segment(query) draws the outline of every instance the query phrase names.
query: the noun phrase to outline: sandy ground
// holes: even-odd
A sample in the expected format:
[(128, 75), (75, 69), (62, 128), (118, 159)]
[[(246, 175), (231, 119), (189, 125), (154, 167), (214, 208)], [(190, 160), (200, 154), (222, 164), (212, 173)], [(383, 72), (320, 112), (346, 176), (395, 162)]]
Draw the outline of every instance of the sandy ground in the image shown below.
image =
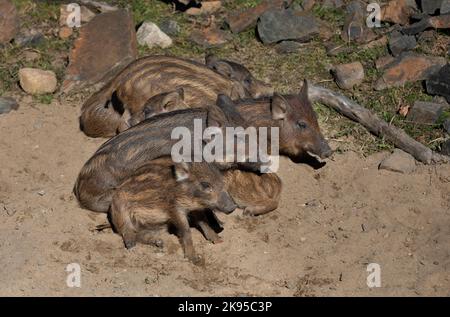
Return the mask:
[[(225, 229), (221, 234), (225, 242), (215, 245), (208, 242), (194, 229), (194, 242), (198, 252), (205, 257), (206, 265), (198, 267), (185, 261), (175, 235), (165, 234), (166, 246), (163, 250), (141, 244), (129, 252), (124, 248), (120, 237), (108, 229), (98, 233), (94, 227), (105, 222), (106, 216), (80, 209), (71, 192), (78, 172), (84, 163), (104, 140), (89, 139), (80, 132), (77, 125), (78, 107), (76, 103), (41, 105), (25, 99), (19, 110), (0, 117), (0, 295), (75, 296), (102, 295), (138, 296), (209, 295), (337, 296), (362, 295), (376, 296), (385, 295), (450, 295), (450, 166), (429, 167), (421, 165), (413, 175), (404, 175), (377, 169), (378, 163), (388, 153), (380, 153), (364, 159), (352, 151), (337, 155), (322, 168), (316, 170), (306, 164), (295, 164), (286, 159), (282, 160), (280, 173), (284, 186), (280, 208), (271, 214), (255, 218), (246, 218), (237, 212), (220, 218), (225, 221)], [(66, 283), (68, 263), (79, 263), (81, 267), (81, 288), (69, 288)], [(381, 270), (381, 288), (369, 288), (366, 283), (368, 263), (379, 263)]]

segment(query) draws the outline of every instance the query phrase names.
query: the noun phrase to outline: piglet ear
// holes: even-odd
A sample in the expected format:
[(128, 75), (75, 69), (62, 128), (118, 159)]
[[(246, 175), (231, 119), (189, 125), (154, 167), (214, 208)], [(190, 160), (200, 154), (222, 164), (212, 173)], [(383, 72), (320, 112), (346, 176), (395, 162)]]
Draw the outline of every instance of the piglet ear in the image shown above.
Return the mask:
[(235, 75), (234, 71), (230, 64), (223, 60), (218, 59), (215, 55), (207, 55), (205, 59), (205, 63), (207, 67), (228, 78), (232, 79), (236, 76)]
[(278, 94), (274, 94), (272, 98), (271, 107), (272, 118), (275, 120), (281, 120), (286, 118), (287, 113), (289, 105), (285, 98)]
[(180, 163), (175, 163), (173, 166), (173, 171), (175, 178), (177, 182), (181, 182), (187, 180), (189, 177), (189, 166), (186, 162), (182, 162)]
[(303, 101), (307, 101), (309, 100), (308, 95), (308, 81), (305, 79), (304, 79), (302, 88), (301, 89), (299, 95), (301, 100)]

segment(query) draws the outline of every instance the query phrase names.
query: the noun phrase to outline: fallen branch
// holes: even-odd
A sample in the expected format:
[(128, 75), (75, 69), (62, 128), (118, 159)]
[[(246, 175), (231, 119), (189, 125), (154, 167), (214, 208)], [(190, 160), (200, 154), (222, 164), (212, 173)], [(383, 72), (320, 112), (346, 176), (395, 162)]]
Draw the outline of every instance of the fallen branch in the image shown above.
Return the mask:
[(319, 102), (333, 109), (352, 120), (362, 124), (365, 128), (376, 136), (383, 137), (397, 147), (412, 155), (417, 160), (425, 164), (446, 163), (450, 162), (450, 157), (438, 153), (433, 151), (429, 148), (413, 139), (402, 130), (392, 125), (381, 119), (375, 114), (355, 102), (344, 96), (331, 90), (318, 86), (309, 86), (309, 98), (314, 102)]

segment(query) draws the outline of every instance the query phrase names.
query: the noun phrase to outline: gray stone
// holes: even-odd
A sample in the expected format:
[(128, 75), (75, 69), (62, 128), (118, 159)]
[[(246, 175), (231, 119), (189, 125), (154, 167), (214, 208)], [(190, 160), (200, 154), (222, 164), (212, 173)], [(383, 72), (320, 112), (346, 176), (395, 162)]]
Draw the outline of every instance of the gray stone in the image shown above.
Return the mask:
[(150, 48), (157, 46), (162, 48), (166, 48), (171, 46), (173, 42), (171, 38), (166, 34), (162, 31), (161, 31), (157, 25), (151, 22), (144, 22), (139, 28), (136, 35), (137, 36), (137, 40), (140, 45), (146, 45)]
[(296, 12), (288, 9), (289, 10), (272, 10), (265, 13), (259, 19), (257, 28), (259, 36), (263, 43), (267, 44), (274, 43), (284, 40), (308, 41), (313, 36), (318, 34), (319, 30), (315, 18), (311, 15)]
[(440, 13), (441, 15), (450, 13), (450, 0), (443, 0), (440, 10)]
[(352, 89), (356, 85), (361, 84), (364, 79), (364, 69), (363, 65), (359, 62), (354, 62), (352, 63), (339, 65), (334, 68), (333, 72), (337, 85), (342, 89)]
[(408, 174), (414, 172), (416, 168), (416, 163), (414, 158), (409, 154), (399, 149), (395, 149), (392, 154), (387, 157), (380, 163), (379, 168), (380, 169), (401, 173)]
[(397, 56), (401, 54), (402, 52), (414, 49), (417, 44), (417, 42), (415, 38), (415, 36), (405, 35), (401, 34), (399, 31), (395, 31), (390, 35), (389, 42), (389, 48), (392, 54), (392, 55)]
[(9, 42), (17, 35), (19, 25), (19, 21), (17, 11), (15, 5), (9, 0), (2, 0), (0, 3), (0, 44), (4, 44)]
[(450, 156), (450, 139), (448, 140), (446, 140), (441, 146), (441, 153), (445, 155)]
[(413, 122), (421, 123), (426, 124), (435, 124), (438, 120), (447, 106), (442, 104), (429, 102), (416, 101), (413, 106), (408, 113), (407, 119)]
[(13, 98), (7, 97), (0, 97), (0, 114), (4, 114), (9, 112), (12, 110), (17, 110), (19, 107), (18, 103)]
[(447, 118), (443, 123), (443, 127), (445, 131), (449, 134), (450, 134), (450, 118)]
[(176, 21), (172, 20), (165, 20), (161, 22), (159, 26), (162, 32), (163, 31), (165, 33), (169, 35), (175, 36), (176, 35), (180, 32), (180, 27)]
[(37, 30), (31, 29), (32, 30), (27, 30), (18, 34), (15, 38), (14, 41), (18, 46), (23, 47), (35, 47), (39, 45), (45, 41), (45, 38), (43, 34)]
[(441, 68), (438, 72), (431, 76), (426, 82), (426, 86), (428, 94), (435, 95), (444, 96), (450, 104), (450, 63)]
[(440, 10), (441, 6), (443, 0), (421, 0), (421, 8), (424, 13), (433, 15), (434, 14), (439, 10)]

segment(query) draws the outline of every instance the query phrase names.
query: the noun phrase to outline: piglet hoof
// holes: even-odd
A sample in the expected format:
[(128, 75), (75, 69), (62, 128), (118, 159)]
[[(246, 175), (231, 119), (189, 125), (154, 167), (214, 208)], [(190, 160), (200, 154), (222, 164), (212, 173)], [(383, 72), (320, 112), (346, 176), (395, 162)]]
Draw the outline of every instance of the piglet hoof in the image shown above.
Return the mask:
[(134, 240), (124, 240), (124, 244), (126, 248), (127, 249), (129, 250), (136, 246), (136, 241)]
[(243, 216), (250, 217), (254, 217), (255, 215), (255, 214), (251, 207), (246, 207), (243, 211)]
[(218, 244), (223, 243), (224, 240), (220, 237), (218, 235), (217, 239), (212, 240), (210, 241), (214, 244)]

